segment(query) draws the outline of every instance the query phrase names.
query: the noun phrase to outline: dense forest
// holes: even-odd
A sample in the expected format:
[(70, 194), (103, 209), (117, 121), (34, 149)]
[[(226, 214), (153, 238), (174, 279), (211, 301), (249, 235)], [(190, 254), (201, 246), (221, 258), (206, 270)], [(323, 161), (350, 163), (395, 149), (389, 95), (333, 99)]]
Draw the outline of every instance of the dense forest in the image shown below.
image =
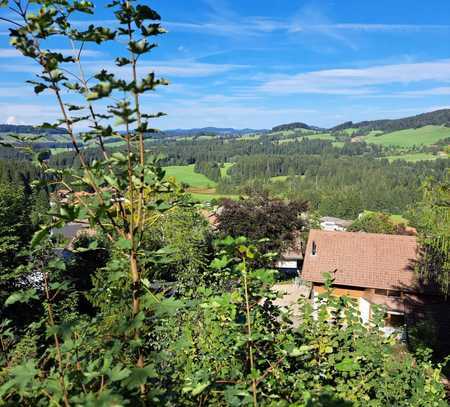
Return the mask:
[(417, 128), (429, 125), (450, 125), (450, 109), (442, 109), (435, 111), (399, 119), (389, 119), (369, 121), (364, 121), (356, 123), (349, 121), (334, 127), (329, 130), (333, 132), (351, 128), (355, 128), (369, 131), (372, 130), (379, 130), (385, 132), (392, 132), (394, 131), (412, 128)]
[[(383, 211), (390, 213), (403, 213), (420, 198), (420, 185), (431, 175), (441, 181), (446, 175), (448, 167), (448, 160), (437, 160), (433, 162), (410, 163), (405, 161), (395, 161), (390, 163), (386, 160), (358, 157), (336, 157), (326, 155), (316, 156), (306, 155), (302, 156), (276, 155), (272, 156), (262, 155), (255, 155), (248, 157), (241, 157), (229, 170), (230, 178), (222, 180), (218, 187), (219, 190), (229, 191), (256, 179), (266, 180), (266, 188), (277, 194), (281, 193), (290, 198), (302, 198), (308, 200), (312, 206), (325, 215), (337, 216), (352, 219), (365, 210)], [(289, 177), (286, 181), (269, 182), (270, 178), (283, 175)]]

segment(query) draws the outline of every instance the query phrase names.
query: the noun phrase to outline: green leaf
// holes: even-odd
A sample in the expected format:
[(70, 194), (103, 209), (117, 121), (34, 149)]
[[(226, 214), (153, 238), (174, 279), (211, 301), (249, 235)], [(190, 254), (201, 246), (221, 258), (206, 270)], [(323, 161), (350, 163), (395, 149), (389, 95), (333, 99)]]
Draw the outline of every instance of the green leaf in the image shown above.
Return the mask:
[(22, 365), (16, 366), (10, 370), (13, 377), (13, 381), (18, 385), (21, 390), (23, 390), (33, 381), (35, 377), (38, 373), (38, 371), (35, 367), (33, 361), (28, 361)]
[(289, 353), (289, 356), (293, 357), (297, 357), (303, 355), (307, 353), (314, 348), (314, 346), (302, 345), (303, 346), (293, 348)]
[(341, 371), (347, 372), (351, 372), (356, 370), (359, 369), (359, 365), (357, 361), (353, 359), (347, 358), (341, 362), (335, 365), (336, 370)]
[(139, 385), (145, 384), (148, 378), (153, 378), (158, 376), (155, 369), (151, 364), (143, 368), (133, 368), (127, 378), (123, 382), (125, 386), (129, 389), (135, 388), (141, 386)]
[(122, 368), (122, 366), (120, 365), (116, 365), (118, 366), (114, 366), (111, 370), (109, 370), (107, 374), (112, 382), (116, 381), (120, 381), (126, 378), (131, 374), (131, 370), (127, 368)]
[(10, 295), (5, 302), (5, 306), (12, 305), (18, 302), (23, 303), (25, 303), (32, 299), (38, 299), (38, 296), (36, 292), (36, 289), (30, 289), (22, 291), (18, 291)]
[(199, 383), (192, 389), (191, 394), (194, 396), (196, 396), (202, 392), (208, 387), (210, 383), (208, 382), (204, 383)]
[(129, 240), (122, 237), (121, 237), (117, 240), (116, 245), (117, 247), (124, 250), (131, 250), (132, 248), (132, 242)]

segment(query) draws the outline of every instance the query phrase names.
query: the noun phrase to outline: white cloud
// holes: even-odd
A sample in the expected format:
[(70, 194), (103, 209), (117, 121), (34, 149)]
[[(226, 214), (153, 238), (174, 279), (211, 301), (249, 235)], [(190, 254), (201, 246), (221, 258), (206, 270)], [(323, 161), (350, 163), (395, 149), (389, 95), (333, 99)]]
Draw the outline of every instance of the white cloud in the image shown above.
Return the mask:
[(41, 104), (19, 103), (0, 103), (0, 123), (3, 122), (3, 123), (12, 118), (18, 123), (23, 123), (36, 125), (41, 124), (46, 121), (51, 122), (55, 121), (59, 116), (58, 108), (52, 104), (40, 103)]
[(178, 21), (169, 21), (164, 23), (170, 30), (184, 32), (193, 32), (219, 36), (260, 36), (268, 33), (283, 32), (287, 34), (306, 33), (316, 33), (333, 36), (340, 36), (339, 32), (362, 32), (385, 33), (413, 33), (439, 31), (450, 31), (450, 25), (414, 24), (387, 24), (365, 23), (353, 23), (313, 22), (309, 21), (309, 17), (302, 18), (301, 20), (279, 20), (258, 16), (232, 20), (214, 20), (197, 23)]
[(6, 120), (6, 124), (13, 125), (17, 124), (17, 118), (14, 116), (9, 116)]
[[(226, 64), (201, 63), (190, 59), (181, 59), (177, 60), (155, 61), (141, 61), (138, 65), (138, 74), (143, 75), (153, 71), (158, 75), (166, 76), (170, 79), (172, 77), (181, 77), (188, 78), (214, 76), (238, 69), (247, 68), (247, 65)], [(118, 67), (111, 61), (88, 61), (84, 65), (90, 73), (97, 71), (101, 67), (119, 76), (125, 75), (129, 76), (129, 70), (125, 67)]]
[(440, 82), (450, 82), (450, 59), (430, 62), (395, 64), (356, 69), (332, 69), (308, 72), (291, 75), (279, 76), (264, 83), (259, 87), (259, 91), (275, 94), (298, 94), (302, 93), (362, 95), (366, 94), (377, 93), (377, 86), (395, 84), (409, 84), (427, 81)]

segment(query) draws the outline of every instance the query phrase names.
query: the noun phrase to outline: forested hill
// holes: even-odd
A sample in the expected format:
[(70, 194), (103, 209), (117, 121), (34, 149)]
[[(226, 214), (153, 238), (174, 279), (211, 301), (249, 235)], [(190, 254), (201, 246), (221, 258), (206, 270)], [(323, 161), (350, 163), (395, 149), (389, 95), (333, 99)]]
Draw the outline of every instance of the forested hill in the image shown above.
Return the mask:
[(341, 124), (330, 129), (331, 132), (336, 132), (351, 128), (356, 129), (354, 128), (365, 130), (377, 130), (385, 132), (390, 132), (413, 128), (417, 128), (429, 125), (450, 125), (450, 109), (442, 109), (435, 111), (399, 119), (388, 119), (369, 121), (364, 121), (356, 123), (349, 121)]
[(307, 124), (300, 122), (292, 122), (294, 123), (290, 123), (277, 126), (273, 127), (272, 130), (274, 132), (279, 132), (283, 131), (300, 129), (311, 130), (318, 130), (316, 131), (323, 130), (320, 128), (315, 126), (311, 126)]
[(41, 134), (56, 135), (65, 134), (67, 130), (60, 128), (51, 128), (45, 129), (37, 127), (30, 125), (22, 125), (4, 124), (0, 124), (0, 133), (26, 134)]
[(240, 135), (244, 135), (256, 133), (261, 134), (268, 131), (264, 129), (253, 129), (247, 128), (241, 129), (229, 128), (207, 127), (202, 128), (182, 129), (163, 130), (160, 134), (170, 137), (186, 136), (209, 135), (235, 136)]

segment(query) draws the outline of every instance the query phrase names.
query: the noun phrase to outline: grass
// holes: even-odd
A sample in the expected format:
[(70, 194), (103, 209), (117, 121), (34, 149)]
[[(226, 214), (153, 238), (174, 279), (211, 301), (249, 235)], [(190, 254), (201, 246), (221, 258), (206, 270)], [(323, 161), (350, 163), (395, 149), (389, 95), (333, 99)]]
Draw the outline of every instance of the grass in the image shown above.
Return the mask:
[(224, 162), (223, 167), (220, 168), (221, 176), (222, 178), (226, 178), (228, 176), (227, 173), (228, 169), (234, 165), (234, 163), (225, 163)]
[(328, 133), (320, 133), (312, 135), (305, 136), (303, 136), (311, 140), (326, 140), (335, 141), (335, 137)]
[(425, 126), (417, 129), (407, 129), (381, 135), (378, 136), (373, 134), (364, 137), (363, 140), (370, 143), (388, 146), (405, 147), (403, 148), (422, 145), (431, 145), (444, 138), (450, 137), (450, 128), (442, 126)]
[(276, 182), (282, 182), (286, 181), (289, 177), (290, 176), (283, 175), (281, 176), (275, 176), (270, 178), (271, 181)]
[(199, 188), (214, 188), (217, 183), (211, 180), (204, 175), (199, 173), (194, 172), (194, 164), (190, 165), (180, 166), (169, 166), (164, 168), (167, 176), (171, 176), (176, 178), (178, 182), (181, 182), (187, 184), (191, 187)]
[(240, 197), (237, 195), (232, 195), (213, 193), (206, 193), (190, 192), (192, 199), (192, 200), (197, 201), (204, 202), (208, 202), (214, 199), (217, 200), (222, 198), (226, 198), (233, 199), (237, 200)]
[(241, 136), (237, 139), (242, 140), (256, 140), (260, 138), (262, 136), (259, 134), (249, 134)]
[[(399, 214), (386, 214), (389, 215), (389, 219), (395, 224), (399, 224), (404, 223), (402, 224), (408, 225), (409, 221), (401, 215)], [(364, 214), (372, 214), (376, 212), (372, 211), (366, 210), (365, 209)]]
[(414, 162), (430, 160), (434, 160), (438, 158), (440, 158), (439, 157), (430, 153), (409, 153), (411, 154), (396, 155), (392, 156), (382, 157), (387, 159), (391, 162), (397, 160), (404, 160), (410, 162)]
[(324, 140), (335, 141), (335, 137), (332, 135), (328, 133), (319, 133), (315, 134), (309, 134), (300, 135), (298, 134), (292, 137), (283, 139), (278, 141), (280, 143), (284, 143), (293, 142), (296, 140), (301, 140), (302, 138), (306, 138), (310, 140)]

